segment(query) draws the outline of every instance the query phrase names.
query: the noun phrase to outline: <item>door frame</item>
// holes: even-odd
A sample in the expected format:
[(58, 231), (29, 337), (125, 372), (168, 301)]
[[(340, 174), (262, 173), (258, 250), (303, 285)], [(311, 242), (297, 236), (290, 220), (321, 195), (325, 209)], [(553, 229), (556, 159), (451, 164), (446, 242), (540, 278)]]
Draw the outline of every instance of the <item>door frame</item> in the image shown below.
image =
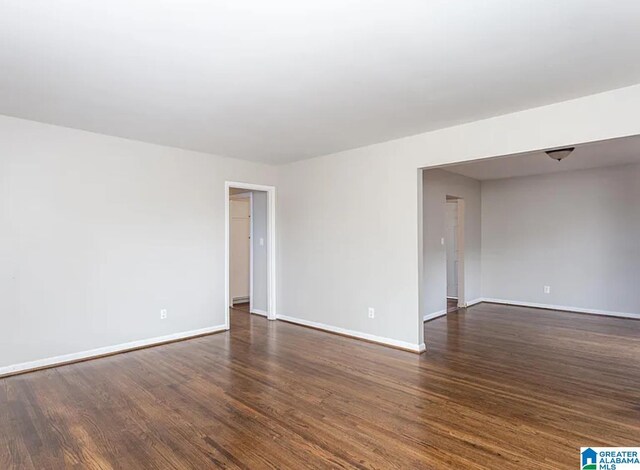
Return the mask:
[[(267, 272), (267, 281), (268, 303), (267, 318), (275, 321), (277, 317), (276, 302), (277, 283), (276, 254), (276, 187), (272, 186), (249, 183), (229, 181), (225, 181), (224, 201), (225, 209), (225, 329), (230, 329), (230, 319), (229, 310), (231, 306), (230, 291), (229, 293), (230, 282), (229, 278), (230, 262), (229, 258), (230, 250), (230, 210), (229, 206), (230, 196), (230, 188), (244, 189), (247, 190), (263, 191), (267, 193), (267, 263), (268, 267)], [(252, 282), (250, 280), (250, 295), (252, 298)], [(250, 245), (252, 250), (253, 238)]]

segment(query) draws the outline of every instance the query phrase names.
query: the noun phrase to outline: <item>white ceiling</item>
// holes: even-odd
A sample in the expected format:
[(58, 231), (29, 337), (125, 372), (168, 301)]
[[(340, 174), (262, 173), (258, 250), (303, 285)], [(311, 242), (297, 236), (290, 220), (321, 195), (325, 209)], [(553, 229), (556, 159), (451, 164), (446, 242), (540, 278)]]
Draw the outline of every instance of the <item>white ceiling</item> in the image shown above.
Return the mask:
[(330, 0), (3, 0), (0, 4), (0, 113), (150, 142), (273, 163), (293, 161), (624, 86), (640, 83), (640, 0)]
[(633, 136), (577, 146), (569, 156), (559, 162), (550, 158), (543, 152), (536, 152), (519, 155), (508, 156), (446, 167), (445, 170), (479, 180), (498, 179), (551, 173), (636, 163), (640, 163), (640, 136)]

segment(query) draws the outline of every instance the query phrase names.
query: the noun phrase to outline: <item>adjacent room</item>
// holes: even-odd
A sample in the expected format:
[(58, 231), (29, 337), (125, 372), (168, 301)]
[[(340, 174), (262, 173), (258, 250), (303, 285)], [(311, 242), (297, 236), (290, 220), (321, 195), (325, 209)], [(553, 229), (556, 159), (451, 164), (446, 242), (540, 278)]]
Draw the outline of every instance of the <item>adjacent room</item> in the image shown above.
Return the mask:
[(635, 136), (606, 141), (535, 152), (425, 170), (423, 179), (424, 209), (424, 320), (428, 321), (456, 310), (483, 302), (639, 319), (640, 292), (634, 288), (640, 278), (640, 245), (637, 240), (640, 229), (640, 183), (640, 138)]
[(125, 469), (329, 469), (538, 470), (640, 468), (640, 376), (640, 2), (596, 0), (400, 0), (392, 1), (314, 0), (3, 0), (0, 4), (0, 470)]

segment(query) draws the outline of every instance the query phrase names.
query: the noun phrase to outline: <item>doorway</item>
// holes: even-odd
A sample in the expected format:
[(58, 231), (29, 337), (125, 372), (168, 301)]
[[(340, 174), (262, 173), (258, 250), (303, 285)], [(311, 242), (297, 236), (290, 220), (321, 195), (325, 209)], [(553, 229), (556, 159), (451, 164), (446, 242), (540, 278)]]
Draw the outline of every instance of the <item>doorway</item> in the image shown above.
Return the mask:
[(447, 195), (445, 202), (445, 237), (444, 237), (446, 265), (446, 313), (456, 312), (458, 308), (465, 306), (464, 278), (464, 199), (456, 196)]
[(231, 188), (229, 205), (230, 209), (230, 240), (229, 255), (230, 259), (229, 274), (230, 283), (229, 288), (232, 307), (245, 308), (250, 312), (250, 304), (253, 300), (251, 293), (251, 285), (253, 281), (252, 225), (253, 201), (253, 193), (241, 189)]
[(276, 320), (275, 294), (276, 290), (275, 245), (275, 187), (245, 183), (225, 182), (225, 276), (226, 328), (230, 327), (230, 308), (248, 313), (264, 316), (271, 320)]

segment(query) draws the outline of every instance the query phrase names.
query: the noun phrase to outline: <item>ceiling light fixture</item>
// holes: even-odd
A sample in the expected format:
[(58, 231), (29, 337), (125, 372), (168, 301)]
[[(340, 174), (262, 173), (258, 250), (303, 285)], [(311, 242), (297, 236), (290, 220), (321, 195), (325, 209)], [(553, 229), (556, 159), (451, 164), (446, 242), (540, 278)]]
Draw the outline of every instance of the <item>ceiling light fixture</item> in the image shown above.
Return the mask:
[(549, 150), (545, 152), (549, 157), (559, 162), (571, 154), (575, 149), (575, 147), (567, 147), (569, 148), (565, 148), (553, 150)]

